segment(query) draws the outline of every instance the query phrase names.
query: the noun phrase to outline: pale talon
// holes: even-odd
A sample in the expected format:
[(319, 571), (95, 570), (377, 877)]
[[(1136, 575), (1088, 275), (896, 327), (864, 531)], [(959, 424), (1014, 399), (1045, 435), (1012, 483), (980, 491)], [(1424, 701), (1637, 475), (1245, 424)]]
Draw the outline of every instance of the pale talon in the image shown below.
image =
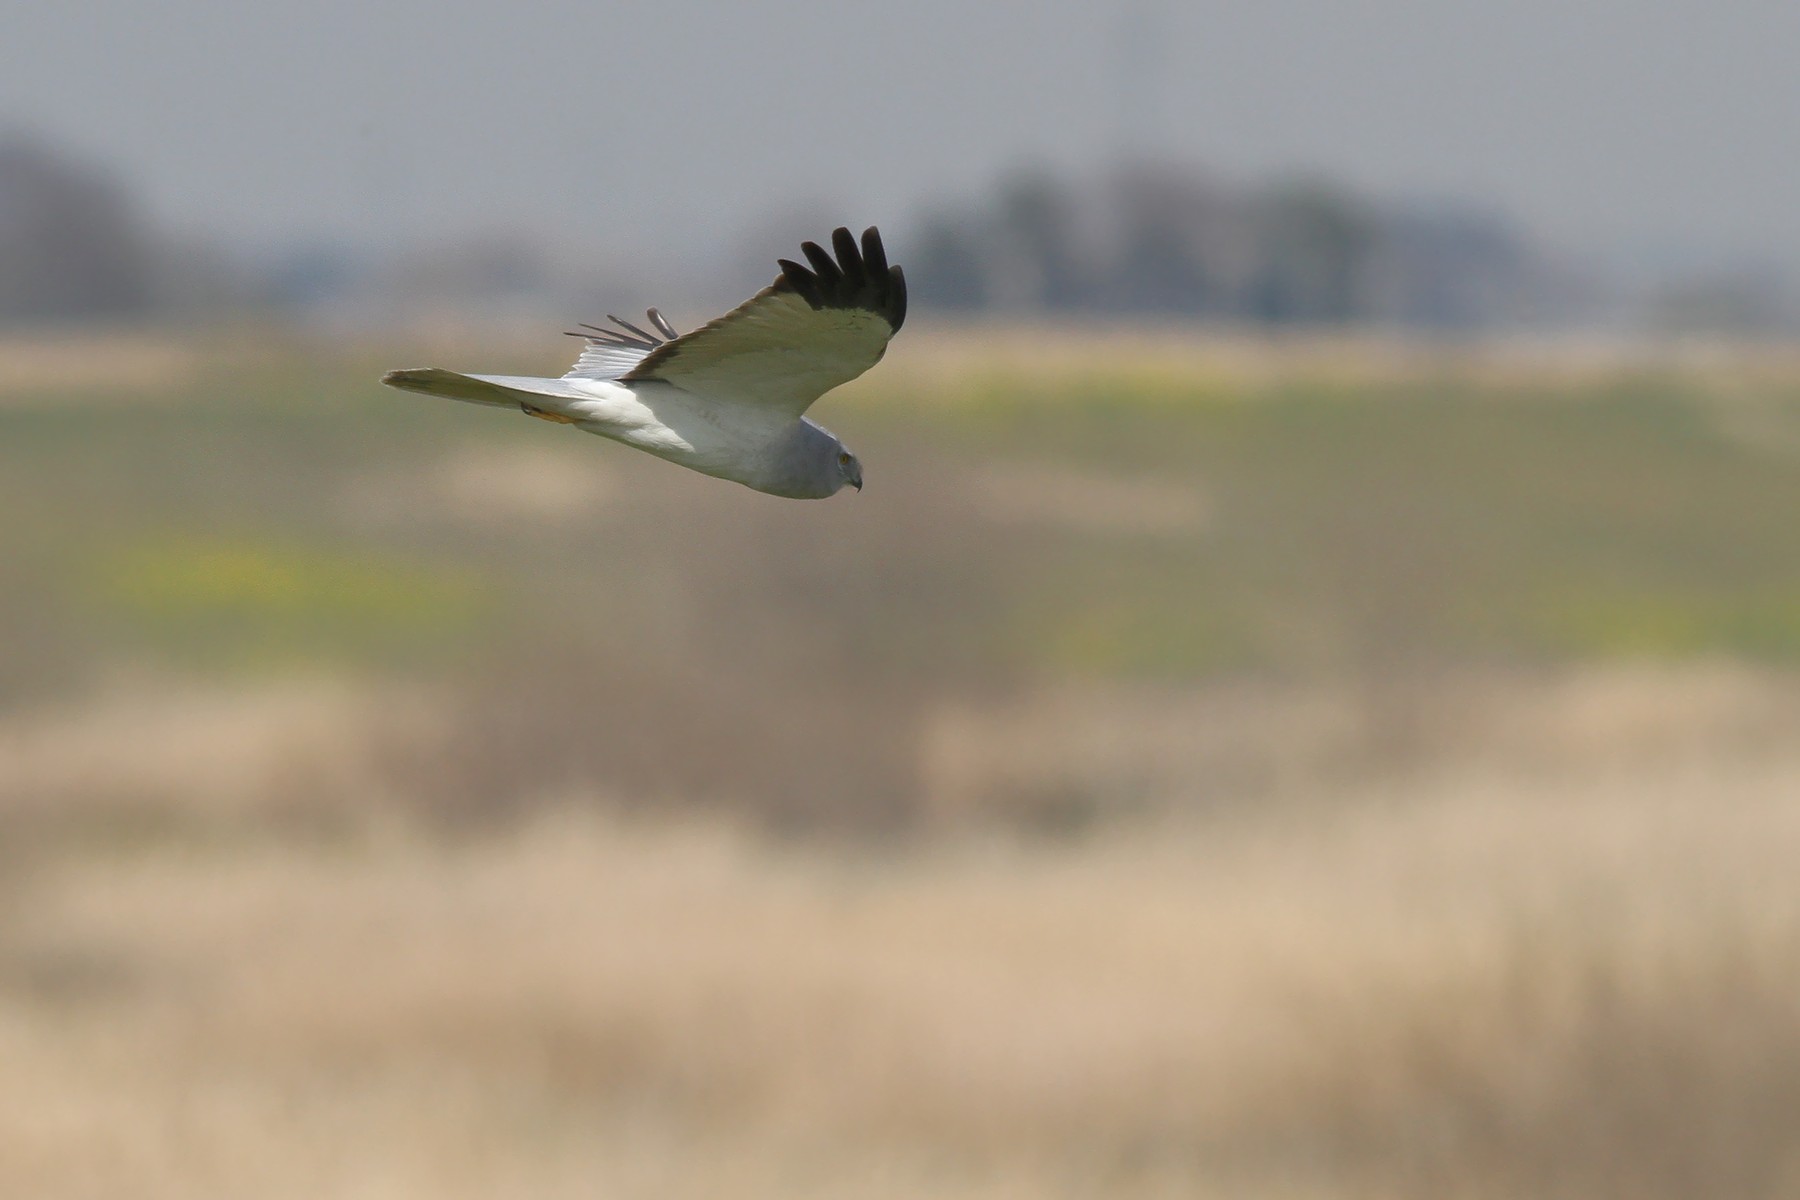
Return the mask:
[(520, 402), (520, 410), (525, 414), (543, 420), (555, 423), (568, 424), (576, 424), (575, 418), (547, 411), (533, 406), (524, 402)]

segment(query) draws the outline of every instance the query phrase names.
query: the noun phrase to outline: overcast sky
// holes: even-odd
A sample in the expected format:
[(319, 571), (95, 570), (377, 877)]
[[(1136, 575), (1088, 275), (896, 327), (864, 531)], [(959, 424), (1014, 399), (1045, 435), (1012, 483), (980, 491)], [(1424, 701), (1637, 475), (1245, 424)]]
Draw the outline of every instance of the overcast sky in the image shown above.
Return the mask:
[(760, 3), (398, 0), (157, 0), (28, 4), (15, 0), (0, 18), (0, 118), (122, 171), (166, 223), (255, 245), (288, 245), (326, 237), (388, 242), (509, 229), (540, 231), (597, 254), (712, 247), (793, 214), (908, 229), (928, 203), (980, 193), (1004, 170), (1032, 163), (1076, 170), (1112, 162), (1134, 141), (1237, 179), (1298, 170), (1329, 174), (1377, 195), (1469, 199), (1495, 207), (1565, 247), (1608, 255), (1663, 248), (1800, 265), (1800, 0), (1251, 0), (1200, 2), (766, 0)]

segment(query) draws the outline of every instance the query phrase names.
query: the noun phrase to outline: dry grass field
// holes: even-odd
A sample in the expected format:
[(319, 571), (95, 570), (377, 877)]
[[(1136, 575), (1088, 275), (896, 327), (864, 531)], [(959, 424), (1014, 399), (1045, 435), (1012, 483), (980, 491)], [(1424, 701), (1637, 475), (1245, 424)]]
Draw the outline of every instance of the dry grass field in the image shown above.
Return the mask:
[(382, 393), (367, 380), (413, 355), (286, 342), (185, 346), (141, 396), (0, 347), (0, 617), (0, 1195), (42, 1197), (1028, 1197), (1787, 1197), (1800, 1184), (1800, 369), (1779, 354), (1586, 352), (1188, 341), (1170, 332), (1089, 346), (1097, 393), (1057, 382), (1082, 361), (1018, 332), (982, 344), (924, 336), (823, 413), (868, 464), (868, 491), (824, 506), (775, 503), (537, 423)]

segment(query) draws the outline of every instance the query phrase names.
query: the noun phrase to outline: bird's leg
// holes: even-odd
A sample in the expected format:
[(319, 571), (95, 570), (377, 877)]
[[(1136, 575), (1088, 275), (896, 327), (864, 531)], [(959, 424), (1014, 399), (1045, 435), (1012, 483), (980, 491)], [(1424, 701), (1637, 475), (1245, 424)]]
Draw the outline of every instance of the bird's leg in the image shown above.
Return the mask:
[(572, 424), (578, 423), (574, 418), (540, 409), (525, 402), (520, 402), (520, 410), (527, 415), (553, 423)]

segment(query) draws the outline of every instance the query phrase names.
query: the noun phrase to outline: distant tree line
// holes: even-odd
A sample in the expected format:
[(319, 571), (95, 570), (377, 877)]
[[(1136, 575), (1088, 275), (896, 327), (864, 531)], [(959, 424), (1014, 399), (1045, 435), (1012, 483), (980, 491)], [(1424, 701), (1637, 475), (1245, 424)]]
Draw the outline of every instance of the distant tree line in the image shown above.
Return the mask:
[(0, 138), (0, 321), (9, 323), (94, 317), (123, 317), (142, 314), (152, 302), (152, 248), (122, 188), (105, 174), (75, 163), (26, 138)]
[(253, 287), (220, 247), (184, 240), (154, 226), (144, 216), (135, 196), (117, 177), (26, 136), (0, 133), (0, 325), (94, 321), (131, 321), (150, 317), (213, 316), (239, 302)]
[(1546, 259), (1500, 219), (1474, 211), (1376, 204), (1326, 182), (1298, 181), (1259, 187), (1226, 187), (1181, 170), (1146, 166), (1122, 169), (1088, 185), (1072, 185), (1041, 173), (1014, 177), (986, 202), (931, 217), (909, 259), (909, 279), (920, 306), (957, 310), (1057, 313), (1163, 314), (1273, 325), (1387, 324), (1457, 329), (1487, 327), (1565, 316), (1576, 295), (1571, 274)]
[[(1073, 182), (1042, 173), (1016, 174), (980, 201), (940, 209), (897, 245), (918, 308), (1024, 315), (1084, 314), (1158, 316), (1283, 327), (1382, 326), (1455, 331), (1523, 327), (1633, 326), (1658, 332), (1788, 332), (1800, 318), (1789, 280), (1774, 269), (1685, 274), (1619, 290), (1549, 254), (1496, 216), (1465, 207), (1377, 202), (1325, 181), (1299, 180), (1254, 186), (1223, 184), (1178, 167), (1138, 165)], [(504, 234), (398, 246), (313, 245), (237, 248), (174, 236), (150, 221), (121, 179), (28, 137), (0, 132), (0, 326), (73, 321), (202, 320), (253, 313), (330, 317), (462, 308), (487, 313), (605, 309), (644, 264), (616, 263), (597, 275), (549, 254), (532, 235)], [(763, 279), (766, 245), (751, 276)]]

